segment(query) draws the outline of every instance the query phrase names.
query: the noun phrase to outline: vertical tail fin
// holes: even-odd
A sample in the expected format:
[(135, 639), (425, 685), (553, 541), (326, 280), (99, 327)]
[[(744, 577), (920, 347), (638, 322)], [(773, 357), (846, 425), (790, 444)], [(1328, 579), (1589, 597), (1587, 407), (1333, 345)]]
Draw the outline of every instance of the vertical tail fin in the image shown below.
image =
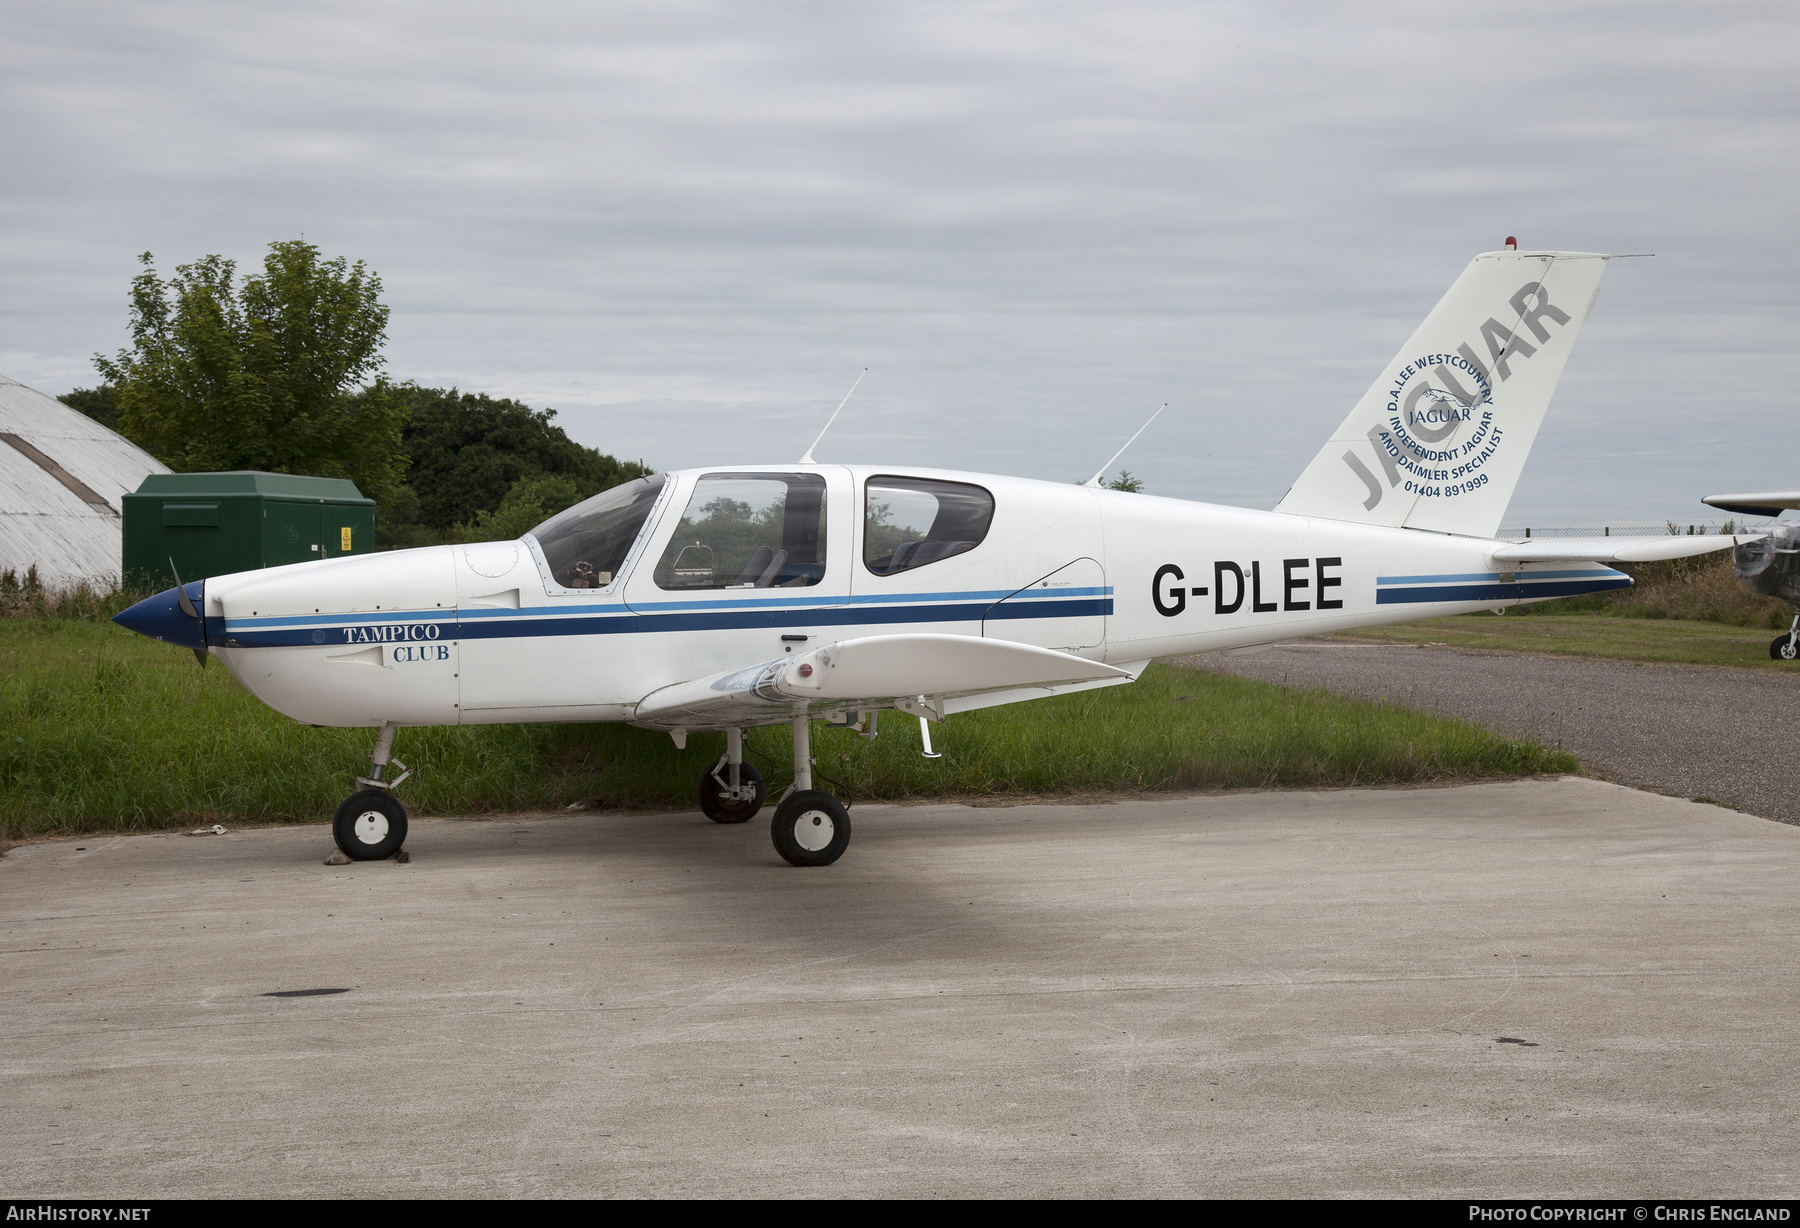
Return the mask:
[(1503, 251), (1481, 254), (1472, 261), (1276, 507), (1277, 511), (1348, 521), (1487, 537), (1497, 531), (1577, 334), (1590, 313), (1608, 257), (1599, 254)]

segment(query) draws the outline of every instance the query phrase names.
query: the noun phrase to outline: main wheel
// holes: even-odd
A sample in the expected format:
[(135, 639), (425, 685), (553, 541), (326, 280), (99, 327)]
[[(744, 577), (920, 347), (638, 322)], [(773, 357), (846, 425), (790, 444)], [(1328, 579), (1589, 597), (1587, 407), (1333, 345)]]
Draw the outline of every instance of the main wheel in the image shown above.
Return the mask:
[(386, 790), (366, 789), (352, 795), (339, 806), (333, 824), (334, 839), (339, 849), (352, 860), (377, 860), (389, 857), (399, 850), (407, 836), (407, 817), (404, 808)]
[(777, 852), (789, 863), (798, 866), (822, 866), (832, 864), (843, 854), (850, 840), (851, 828), (847, 811), (832, 795), (815, 789), (793, 793), (777, 807), (772, 823), (771, 835)]
[(1800, 650), (1791, 640), (1790, 635), (1785, 634), (1770, 642), (1770, 657), (1779, 660), (1794, 660), (1800, 657)]
[(743, 823), (755, 816), (764, 804), (766, 793), (763, 779), (751, 764), (744, 762), (739, 765), (740, 796), (727, 798), (728, 787), (721, 785), (720, 778), (729, 781), (729, 766), (711, 767), (703, 772), (698, 782), (699, 805), (707, 817), (718, 823), (729, 824)]

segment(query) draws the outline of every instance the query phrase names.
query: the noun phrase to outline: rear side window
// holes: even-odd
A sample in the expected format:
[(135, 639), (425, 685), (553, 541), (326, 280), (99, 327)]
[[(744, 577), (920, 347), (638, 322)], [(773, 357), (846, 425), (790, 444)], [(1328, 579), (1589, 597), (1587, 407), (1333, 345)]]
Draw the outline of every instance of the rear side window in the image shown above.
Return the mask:
[(927, 565), (972, 550), (985, 538), (994, 513), (994, 497), (983, 488), (969, 484), (896, 476), (875, 476), (867, 481), (863, 555), (866, 567), (876, 575), (890, 575)]
[(549, 519), (531, 531), (548, 566), (554, 583), (566, 589), (596, 589), (608, 587), (617, 575), (659, 495), (666, 478), (656, 475), (612, 488)]
[(825, 571), (825, 480), (817, 474), (713, 473), (702, 475), (654, 574), (657, 585), (666, 590), (808, 587), (819, 583)]

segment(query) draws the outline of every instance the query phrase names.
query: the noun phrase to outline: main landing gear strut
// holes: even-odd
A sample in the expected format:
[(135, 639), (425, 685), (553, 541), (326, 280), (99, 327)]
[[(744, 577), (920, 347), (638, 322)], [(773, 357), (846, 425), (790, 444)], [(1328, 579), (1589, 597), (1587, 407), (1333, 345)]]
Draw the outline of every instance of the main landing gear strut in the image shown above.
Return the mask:
[(716, 823), (730, 824), (746, 822), (761, 809), (766, 797), (764, 781), (755, 768), (743, 760), (742, 729), (727, 729), (727, 752), (701, 775), (698, 784), (699, 803), (703, 812)]
[[(809, 718), (804, 714), (792, 718), (795, 781), (777, 805), (770, 829), (776, 852), (794, 866), (826, 866), (840, 858), (850, 843), (851, 827), (847, 810), (832, 794), (812, 788)], [(766, 798), (763, 778), (742, 757), (742, 730), (727, 729), (727, 752), (702, 775), (698, 783), (699, 803), (709, 818), (722, 823), (742, 823), (756, 815)]]
[[(412, 774), (405, 764), (390, 755), (396, 726), (392, 723), (382, 724), (372, 756), (370, 776), (355, 780), (360, 789), (338, 806), (333, 826), (334, 839), (339, 849), (351, 860), (378, 860), (395, 855), (404, 843), (407, 833), (407, 813), (390, 791)], [(382, 779), (390, 763), (399, 768), (402, 773), (390, 781)]]

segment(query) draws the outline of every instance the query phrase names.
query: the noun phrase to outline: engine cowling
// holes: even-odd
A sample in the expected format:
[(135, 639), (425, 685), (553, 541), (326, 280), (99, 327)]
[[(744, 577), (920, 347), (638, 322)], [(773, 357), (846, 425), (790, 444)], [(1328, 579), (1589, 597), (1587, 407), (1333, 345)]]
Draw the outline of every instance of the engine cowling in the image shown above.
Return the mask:
[(1800, 523), (1779, 523), (1770, 527), (1767, 536), (1733, 547), (1733, 570), (1738, 579), (1751, 591), (1778, 598), (1800, 606)]

